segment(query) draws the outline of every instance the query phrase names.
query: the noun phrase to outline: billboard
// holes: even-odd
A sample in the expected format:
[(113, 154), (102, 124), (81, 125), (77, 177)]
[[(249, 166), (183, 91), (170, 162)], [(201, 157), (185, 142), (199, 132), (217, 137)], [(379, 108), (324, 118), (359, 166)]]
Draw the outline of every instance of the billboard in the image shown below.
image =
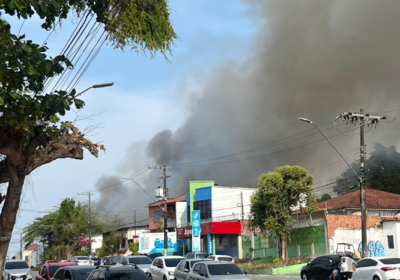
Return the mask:
[(200, 211), (198, 210), (193, 210), (192, 213), (192, 252), (200, 252), (200, 238), (201, 240), (200, 234), (201, 230), (200, 219)]
[[(139, 235), (139, 253), (146, 254), (160, 253), (164, 253), (164, 233), (162, 232), (160, 233), (144, 233)], [(176, 232), (169, 232), (168, 235), (168, 253), (172, 253), (177, 252), (177, 247)]]

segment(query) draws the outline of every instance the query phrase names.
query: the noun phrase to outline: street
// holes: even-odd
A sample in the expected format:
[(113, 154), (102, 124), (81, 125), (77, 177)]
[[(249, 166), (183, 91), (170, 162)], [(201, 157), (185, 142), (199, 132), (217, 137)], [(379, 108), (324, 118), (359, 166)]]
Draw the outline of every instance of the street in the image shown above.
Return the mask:
[(273, 279), (280, 280), (293, 280), (297, 279), (300, 280), (300, 276), (297, 274), (290, 274), (286, 275), (247, 275), (251, 278), (257, 280), (275, 280)]

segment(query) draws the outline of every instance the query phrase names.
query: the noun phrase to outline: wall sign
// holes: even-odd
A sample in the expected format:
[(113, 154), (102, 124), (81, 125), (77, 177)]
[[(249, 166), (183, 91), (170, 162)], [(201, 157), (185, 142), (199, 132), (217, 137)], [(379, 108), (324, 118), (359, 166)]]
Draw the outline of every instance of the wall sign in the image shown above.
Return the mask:
[(196, 210), (195, 210), (193, 211), (192, 212), (192, 252), (200, 252), (200, 234), (201, 230), (200, 219), (200, 211)]

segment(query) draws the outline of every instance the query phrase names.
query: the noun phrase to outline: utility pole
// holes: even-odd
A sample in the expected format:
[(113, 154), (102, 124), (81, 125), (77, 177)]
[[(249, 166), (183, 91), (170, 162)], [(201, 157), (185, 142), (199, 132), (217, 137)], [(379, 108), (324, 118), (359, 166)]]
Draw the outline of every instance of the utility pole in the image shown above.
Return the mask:
[(134, 210), (134, 237), (136, 237), (136, 210)]
[(360, 113), (354, 112), (344, 112), (335, 119), (343, 118), (343, 120), (351, 123), (352, 124), (356, 124), (358, 120), (360, 124), (360, 176), (355, 172), (359, 180), (360, 192), (361, 215), (361, 219), (362, 241), (362, 258), (367, 257), (367, 209), (366, 201), (365, 178), (365, 167), (366, 147), (364, 139), (364, 129), (365, 125), (370, 126), (375, 125), (375, 128), (379, 121), (387, 118), (384, 116), (376, 116), (368, 114), (364, 114), (363, 109), (360, 109)]
[(23, 258), (22, 253), (23, 242), (22, 235), (22, 231), (20, 234), (20, 260), (24, 259)]
[(241, 192), (241, 207), (242, 217), (242, 221), (244, 221), (244, 212), (243, 197), (243, 192)]
[(88, 223), (89, 239), (89, 258), (91, 257), (92, 249), (91, 251), (92, 247), (91, 242), (92, 242), (91, 233), (92, 227), (91, 220), (92, 216), (91, 211), (91, 196), (95, 194), (93, 194), (89, 192), (85, 193), (77, 193), (77, 195), (86, 195), (88, 196), (89, 206), (89, 219)]
[(171, 168), (170, 167), (162, 166), (163, 167), (154, 166), (150, 167), (150, 166), (147, 168), (152, 169), (159, 169), (163, 170), (163, 177), (158, 178), (159, 180), (162, 179), (164, 184), (163, 189), (164, 210), (164, 256), (167, 256), (168, 254), (168, 238), (167, 219), (167, 178), (171, 177), (172, 176), (167, 176), (166, 171)]

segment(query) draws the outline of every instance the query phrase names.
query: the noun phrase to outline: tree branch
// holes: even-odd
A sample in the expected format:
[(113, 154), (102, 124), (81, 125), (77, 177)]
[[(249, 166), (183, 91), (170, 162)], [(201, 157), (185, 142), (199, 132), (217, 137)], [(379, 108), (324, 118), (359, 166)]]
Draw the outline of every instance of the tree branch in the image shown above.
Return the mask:
[[(37, 147), (35, 151), (29, 157), (27, 166), (25, 170), (25, 175), (29, 175), (32, 171), (41, 166), (49, 163), (57, 159), (68, 158), (83, 160), (83, 148), (87, 149), (90, 153), (96, 157), (98, 157), (98, 145), (84, 138), (84, 136), (79, 134), (78, 128), (72, 126), (71, 128), (65, 130), (59, 138), (52, 140), (41, 146)], [(6, 159), (0, 162), (0, 183), (5, 183), (9, 181), (7, 169)]]

